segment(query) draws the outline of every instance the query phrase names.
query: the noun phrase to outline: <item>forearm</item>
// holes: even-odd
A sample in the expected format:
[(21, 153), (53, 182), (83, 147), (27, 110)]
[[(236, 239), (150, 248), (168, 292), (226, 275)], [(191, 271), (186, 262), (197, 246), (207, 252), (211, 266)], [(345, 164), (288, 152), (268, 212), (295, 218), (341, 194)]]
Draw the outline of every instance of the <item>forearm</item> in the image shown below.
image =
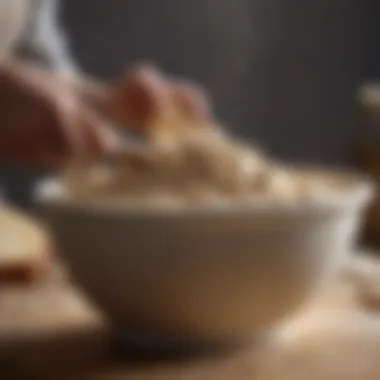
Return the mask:
[(58, 21), (57, 14), (59, 4), (58, 0), (35, 0), (30, 9), (29, 22), (26, 28), (22, 39), (14, 52), (14, 56), (18, 59), (30, 65), (34, 65), (36, 70), (40, 69), (45, 74), (52, 75), (52, 80), (56, 80), (62, 84), (71, 86), (76, 94), (80, 96), (84, 101), (99, 112), (107, 116), (112, 117), (111, 113), (109, 89), (107, 85), (84, 74), (76, 64), (72, 57), (68, 48), (65, 36), (61, 29)]

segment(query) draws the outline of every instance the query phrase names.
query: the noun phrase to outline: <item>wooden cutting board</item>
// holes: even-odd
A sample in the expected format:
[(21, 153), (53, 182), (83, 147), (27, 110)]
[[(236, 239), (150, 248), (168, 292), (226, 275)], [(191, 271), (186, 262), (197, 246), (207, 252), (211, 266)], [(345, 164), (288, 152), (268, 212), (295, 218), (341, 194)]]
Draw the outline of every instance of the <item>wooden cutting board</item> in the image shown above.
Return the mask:
[[(380, 380), (380, 315), (373, 309), (368, 309), (361, 304), (356, 287), (351, 281), (340, 279), (327, 291), (286, 324), (266, 342), (217, 357), (206, 357), (186, 361), (138, 362), (129, 357), (117, 357), (111, 347), (110, 333), (103, 318), (67, 280), (58, 269), (47, 282), (28, 288), (4, 288), (0, 290), (0, 379), (13, 379), (112, 380), (116, 379), (135, 380), (141, 379), (164, 380), (246, 380), (250, 379), (261, 380)], [(369, 265), (380, 267), (380, 262), (375, 261)]]

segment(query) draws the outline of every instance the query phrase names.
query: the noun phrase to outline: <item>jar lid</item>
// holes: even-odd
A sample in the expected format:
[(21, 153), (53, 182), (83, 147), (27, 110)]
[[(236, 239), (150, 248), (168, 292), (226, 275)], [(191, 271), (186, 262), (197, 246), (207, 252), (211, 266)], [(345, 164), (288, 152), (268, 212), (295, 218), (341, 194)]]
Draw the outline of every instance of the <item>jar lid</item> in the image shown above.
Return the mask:
[(362, 85), (359, 90), (358, 95), (359, 100), (361, 104), (365, 107), (369, 108), (373, 108), (380, 109), (380, 82), (370, 82), (372, 83), (367, 83)]

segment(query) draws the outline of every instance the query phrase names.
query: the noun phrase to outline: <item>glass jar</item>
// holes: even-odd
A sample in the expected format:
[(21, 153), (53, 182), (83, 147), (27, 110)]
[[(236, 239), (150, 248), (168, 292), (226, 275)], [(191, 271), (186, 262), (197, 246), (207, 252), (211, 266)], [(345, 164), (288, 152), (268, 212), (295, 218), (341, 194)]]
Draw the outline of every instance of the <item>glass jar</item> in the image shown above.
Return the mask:
[[(359, 93), (359, 138), (355, 158), (356, 163), (359, 169), (367, 174), (374, 180), (375, 184), (380, 185), (380, 82), (366, 84), (361, 87)], [(366, 216), (365, 231), (366, 238), (372, 243), (380, 246), (380, 197), (377, 197), (369, 209)]]

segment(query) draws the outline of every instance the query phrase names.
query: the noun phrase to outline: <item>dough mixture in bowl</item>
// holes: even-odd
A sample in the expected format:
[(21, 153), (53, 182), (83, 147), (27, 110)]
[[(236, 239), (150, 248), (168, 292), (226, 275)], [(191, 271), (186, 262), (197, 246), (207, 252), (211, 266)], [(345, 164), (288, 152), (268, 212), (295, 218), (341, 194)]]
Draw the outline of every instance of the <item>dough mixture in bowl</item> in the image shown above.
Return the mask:
[(96, 163), (73, 165), (62, 175), (71, 198), (82, 201), (109, 202), (119, 204), (172, 207), (195, 204), (206, 204), (225, 205), (238, 202), (266, 201), (285, 202), (307, 201), (313, 199), (322, 199), (324, 193), (338, 190), (338, 186), (331, 186), (321, 176), (304, 176), (299, 172), (289, 170), (285, 167), (267, 158), (260, 150), (234, 139), (215, 123), (195, 123), (173, 106), (162, 110), (153, 118), (149, 128), (147, 143), (129, 147), (116, 156), (112, 165)]

